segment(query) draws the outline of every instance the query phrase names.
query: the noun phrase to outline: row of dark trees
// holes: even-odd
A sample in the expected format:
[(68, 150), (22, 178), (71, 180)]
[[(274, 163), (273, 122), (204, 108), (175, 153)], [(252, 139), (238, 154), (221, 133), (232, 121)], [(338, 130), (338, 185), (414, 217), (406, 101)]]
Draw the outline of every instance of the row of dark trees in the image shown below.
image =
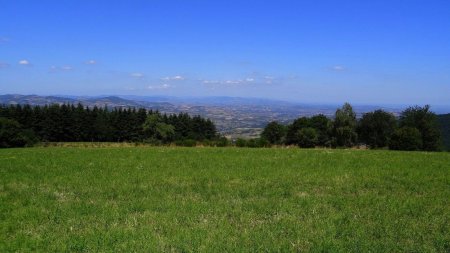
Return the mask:
[(358, 121), (351, 105), (347, 103), (336, 111), (334, 119), (330, 119), (323, 115), (317, 115), (309, 118), (305, 117), (298, 118), (291, 124), (287, 126), (282, 125), (276, 122), (272, 122), (267, 125), (262, 133), (262, 137), (272, 144), (285, 145), (296, 145), (307, 148), (316, 146), (331, 147), (352, 147), (358, 145), (366, 145), (371, 148), (383, 148), (388, 147), (394, 150), (416, 150), (437, 151), (441, 149), (441, 138), (437, 118), (428, 105), (421, 107), (417, 106), (408, 108), (401, 113), (398, 119), (391, 113), (381, 110), (365, 113)]
[(147, 142), (164, 143), (189, 139), (197, 141), (210, 140), (217, 138), (216, 126), (210, 120), (197, 116), (192, 117), (185, 113), (167, 115), (151, 110), (130, 108), (126, 109), (117, 108), (113, 109), (96, 107), (90, 108), (80, 105), (55, 105), (45, 106), (16, 105), (6, 106), (0, 106), (0, 147), (23, 146), (36, 141), (51, 142), (92, 142)]
[(438, 115), (438, 120), (440, 124), (443, 142), (444, 146), (446, 149), (446, 150), (450, 151), (450, 113), (446, 114), (444, 114)]
[[(13, 147), (30, 145), (38, 141), (45, 142), (147, 142), (155, 144), (172, 143), (179, 145), (192, 146), (199, 142), (206, 145), (219, 146), (225, 146), (230, 144), (226, 139), (218, 136), (215, 126), (210, 120), (197, 116), (192, 117), (185, 113), (168, 115), (150, 110), (129, 108), (125, 109), (118, 108), (112, 109), (95, 107), (91, 108), (85, 107), (80, 104), (76, 105), (65, 105), (36, 106), (22, 105), (0, 106), (0, 147)], [(273, 145), (296, 145), (307, 148), (316, 146), (331, 147), (352, 147), (358, 145), (366, 145), (371, 148), (388, 148), (398, 150), (417, 150), (436, 151), (441, 149), (441, 138), (436, 115), (430, 111), (429, 106), (419, 107), (411, 107), (402, 112), (397, 119), (393, 114), (380, 110), (366, 113), (358, 120), (350, 104), (345, 104), (336, 111), (334, 120), (322, 115), (299, 118), (287, 126), (274, 122), (268, 123), (259, 139), (249, 140), (238, 139), (234, 145), (241, 147), (265, 147)]]

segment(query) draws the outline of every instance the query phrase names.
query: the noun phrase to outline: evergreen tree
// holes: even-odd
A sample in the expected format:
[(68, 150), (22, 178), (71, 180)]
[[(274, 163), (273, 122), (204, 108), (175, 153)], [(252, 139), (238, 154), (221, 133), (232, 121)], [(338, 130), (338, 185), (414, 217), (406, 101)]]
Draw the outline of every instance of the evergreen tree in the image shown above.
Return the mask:
[(76, 105), (62, 104), (63, 105), (54, 104), (41, 107), (39, 106), (32, 107), (28, 105), (22, 106), (23, 105), (0, 106), (0, 116), (17, 122), (21, 127), (35, 133), (39, 140), (56, 142), (69, 141), (142, 141), (148, 137), (148, 127), (144, 132), (144, 127), (148, 115), (153, 115), (159, 119), (155, 127), (153, 137), (166, 142), (177, 140), (191, 139), (200, 141), (218, 139), (216, 128), (213, 122), (198, 116), (191, 117), (186, 113), (181, 113), (177, 115), (162, 115), (157, 111), (150, 110), (148, 114), (146, 109), (124, 108), (118, 108), (110, 109), (106, 107), (100, 108), (95, 106), (91, 109), (80, 104)]

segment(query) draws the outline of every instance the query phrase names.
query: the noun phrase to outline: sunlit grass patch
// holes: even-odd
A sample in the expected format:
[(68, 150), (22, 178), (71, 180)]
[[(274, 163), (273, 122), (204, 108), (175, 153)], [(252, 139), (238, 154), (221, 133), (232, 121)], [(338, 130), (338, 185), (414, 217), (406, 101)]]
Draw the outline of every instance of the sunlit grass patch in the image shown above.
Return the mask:
[(148, 147), (61, 148), (40, 148), (0, 150), (0, 252), (23, 251), (122, 251), (126, 252), (185, 251), (220, 252), (229, 251), (295, 251), (390, 252), (397, 251), (420, 252), (427, 251), (448, 252), (450, 248), (449, 202), (450, 192), (450, 153), (441, 153), (341, 150), (263, 149)]

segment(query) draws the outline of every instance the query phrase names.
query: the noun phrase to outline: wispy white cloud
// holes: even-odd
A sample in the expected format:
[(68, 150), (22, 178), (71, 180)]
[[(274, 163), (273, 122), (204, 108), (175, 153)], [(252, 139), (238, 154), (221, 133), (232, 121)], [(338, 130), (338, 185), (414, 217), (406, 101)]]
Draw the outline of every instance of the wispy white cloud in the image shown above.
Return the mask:
[(201, 80), (204, 85), (211, 86), (234, 86), (249, 85), (258, 83), (258, 81), (260, 81), (255, 78), (251, 77), (248, 77), (243, 79), (239, 79), (219, 80)]
[(136, 73), (131, 73), (130, 76), (134, 78), (140, 79), (144, 77), (144, 74), (143, 73), (135, 72)]
[(4, 43), (9, 42), (9, 38), (5, 37), (0, 37), (0, 43)]
[(283, 85), (283, 83), (287, 82), (292, 79), (289, 77), (280, 77), (264, 74), (265, 73), (253, 72), (255, 73), (250, 73), (247, 77), (243, 78), (235, 79), (227, 79), (223, 80), (217, 79), (199, 79), (203, 85), (211, 89), (229, 88), (248, 87), (261, 87), (271, 85), (271, 86), (276, 85)]
[(220, 84), (221, 82), (222, 81), (212, 80), (201, 80), (203, 84), (207, 85), (212, 84)]
[(275, 80), (275, 77), (271, 76), (264, 76), (263, 78), (263, 82), (267, 84), (273, 84)]
[(152, 90), (162, 90), (172, 88), (173, 86), (169, 84), (163, 84), (161, 85), (151, 85), (147, 87), (147, 89)]
[(161, 78), (161, 80), (168, 81), (181, 81), (186, 79), (186, 78), (180, 75), (178, 75), (171, 77), (167, 77)]
[(89, 60), (84, 63), (88, 65), (93, 65), (97, 64), (97, 61), (95, 60)]
[(134, 87), (126, 86), (128, 87), (123, 88), (128, 91), (133, 91), (138, 90)]
[(74, 70), (73, 69), (73, 67), (68, 65), (64, 66), (63, 67), (62, 65), (61, 70), (66, 71)]
[(343, 71), (347, 69), (343, 66), (339, 65), (336, 65), (331, 68), (333, 71)]
[(9, 67), (9, 64), (8, 63), (0, 62), (0, 70), (1, 68), (5, 68)]
[(73, 69), (73, 67), (69, 65), (65, 65), (60, 67), (61, 66), (56, 66), (54, 65), (50, 67), (50, 72), (68, 71), (74, 70)]
[(241, 84), (245, 81), (241, 80), (228, 80), (224, 81), (225, 84), (232, 85), (236, 85)]
[(20, 65), (26, 65), (30, 66), (31, 64), (28, 60), (24, 59), (25, 60), (21, 60), (17, 63)]

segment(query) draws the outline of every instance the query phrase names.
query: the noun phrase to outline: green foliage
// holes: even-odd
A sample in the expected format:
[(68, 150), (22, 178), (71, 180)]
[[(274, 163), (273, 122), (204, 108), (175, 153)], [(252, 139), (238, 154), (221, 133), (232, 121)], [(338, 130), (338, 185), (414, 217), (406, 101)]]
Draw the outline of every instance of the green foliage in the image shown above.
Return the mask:
[[(199, 116), (192, 117), (187, 114), (183, 113), (176, 115), (166, 115), (151, 110), (128, 108), (129, 109), (117, 108), (112, 109), (95, 107), (91, 108), (86, 108), (80, 104), (76, 105), (52, 105), (40, 107), (32, 107), (28, 105), (0, 106), (0, 117), (4, 117), (16, 121), (21, 124), (23, 129), (27, 129), (35, 133), (38, 139), (45, 142), (116, 142), (168, 142), (174, 140), (193, 139), (197, 141), (210, 140), (214, 140), (217, 136), (216, 127), (209, 119), (205, 119)], [(147, 117), (154, 117), (154, 123), (150, 120), (144, 128), (144, 123), (146, 123)], [(155, 139), (151, 141), (148, 139)]]
[(252, 148), (256, 148), (260, 147), (257, 139), (248, 139), (246, 142), (246, 147)]
[(349, 103), (345, 103), (341, 108), (337, 110), (335, 114), (335, 118), (333, 124), (333, 133), (334, 141), (333, 145), (338, 146), (347, 147), (351, 147), (355, 145), (357, 141), (356, 125), (357, 123), (356, 119), (356, 115), (352, 107)]
[[(295, 145), (304, 146), (304, 138), (300, 141), (300, 134), (299, 134), (301, 130), (306, 128), (310, 128), (315, 130), (315, 134), (314, 146), (318, 145), (319, 146), (329, 146), (330, 140), (330, 132), (332, 124), (332, 121), (322, 114), (311, 117), (312, 118), (303, 117), (296, 119), (292, 124), (288, 125), (286, 137), (285, 144), (290, 145)], [(312, 130), (306, 130), (310, 132)]]
[(227, 138), (222, 136), (223, 137), (220, 137), (216, 140), (212, 142), (215, 144), (211, 146), (221, 147), (225, 147), (229, 145), (229, 140)]
[(319, 114), (314, 116), (310, 118), (310, 126), (316, 131), (317, 135), (317, 141), (316, 145), (323, 146), (321, 147), (327, 146), (329, 145), (330, 137), (330, 133), (332, 125), (332, 121), (324, 115), (323, 114)]
[(247, 146), (247, 142), (246, 140), (242, 138), (238, 138), (237, 140), (236, 138), (235, 145), (238, 147), (245, 147)]
[(181, 113), (177, 115), (173, 114), (168, 116), (163, 115), (163, 119), (164, 123), (172, 125), (175, 127), (175, 134), (174, 139), (177, 140), (188, 139), (192, 139), (197, 141), (210, 140), (215, 139), (217, 136), (216, 128), (214, 124), (209, 119), (205, 120), (199, 116), (195, 116), (192, 118), (186, 113)]
[[(436, 151), (441, 148), (441, 134), (445, 136), (450, 136), (450, 123), (446, 124), (446, 118), (443, 116), (439, 125), (437, 116), (429, 110), (430, 106), (418, 107), (419, 106), (411, 107), (402, 112), (397, 125), (397, 120), (393, 114), (381, 110), (365, 113), (359, 121), (356, 118), (356, 114), (350, 104), (346, 103), (337, 110), (333, 121), (322, 115), (317, 115), (310, 118), (305, 117), (301, 117), (297, 119), (291, 124), (287, 126), (287, 132), (284, 144), (289, 145), (297, 145), (301, 147), (327, 146), (338, 147), (353, 147), (359, 142), (367, 145), (372, 148), (381, 148), (389, 146), (391, 149)], [(276, 122), (271, 122), (265, 128), (261, 136), (266, 139), (271, 143), (279, 143), (282, 135), (281, 132), (282, 126)], [(244, 141), (240, 141), (236, 146), (248, 146)], [(400, 129), (394, 133), (398, 126), (407, 128)], [(417, 129), (420, 133), (420, 137), (417, 141)], [(450, 139), (449, 137), (444, 140)]]
[(449, 220), (450, 208), (448, 204), (450, 171), (448, 166), (450, 153), (398, 152), (379, 150), (339, 150), (267, 149), (148, 147), (133, 147), (127, 148), (106, 147), (102, 148), (54, 148), (0, 149), (0, 252), (400, 252), (449, 252), (450, 242)]
[(198, 144), (197, 143), (195, 140), (189, 139), (186, 139), (182, 140), (178, 140), (174, 143), (178, 146), (187, 147), (194, 147)]
[(174, 126), (162, 122), (163, 118), (158, 114), (152, 114), (147, 116), (147, 118), (143, 125), (143, 128), (144, 134), (147, 138), (152, 139), (160, 140), (165, 143), (172, 141), (175, 134)]
[(440, 131), (436, 114), (430, 111), (430, 105), (425, 105), (424, 107), (414, 106), (415, 107), (410, 107), (401, 113), (400, 120), (400, 127), (409, 127), (416, 128), (420, 131), (422, 141), (422, 145), (421, 149), (428, 151), (438, 151), (441, 146), (441, 138)]
[(443, 144), (446, 150), (450, 150), (450, 114), (446, 114), (442, 115), (437, 115), (441, 132), (442, 140), (443, 140)]
[(423, 146), (421, 133), (420, 132), (417, 128), (414, 128), (405, 126), (396, 130), (393, 134), (390, 141), (389, 148), (393, 150), (405, 150), (410, 151), (421, 150), (422, 146)]
[(270, 147), (272, 145), (264, 138), (257, 138), (249, 139), (238, 138), (235, 142), (235, 146), (238, 147), (258, 148), (266, 147)]
[(386, 112), (382, 110), (377, 110), (373, 112), (365, 113), (360, 120), (357, 129), (359, 140), (368, 145), (372, 148), (379, 148), (388, 147), (390, 139), (397, 126), (397, 122), (395, 117), (393, 114)]
[(261, 135), (261, 137), (262, 137), (267, 140), (270, 144), (279, 144), (283, 143), (286, 134), (286, 130), (284, 125), (282, 125), (275, 121), (273, 121), (268, 124), (264, 129)]
[(23, 130), (21, 125), (16, 121), (0, 117), (0, 148), (22, 147), (26, 146), (30, 146), (36, 142), (36, 139), (33, 132), (30, 130)]
[(311, 148), (315, 147), (318, 143), (318, 136), (317, 132), (315, 128), (307, 127), (299, 130), (297, 134), (298, 143), (299, 147), (307, 148)]
[(296, 119), (293, 123), (288, 126), (286, 138), (286, 144), (289, 145), (297, 145), (299, 144), (298, 133), (302, 128), (310, 127), (312, 125), (311, 124), (310, 120), (306, 117), (303, 117)]
[(255, 138), (247, 140), (246, 146), (252, 148), (256, 148), (269, 147), (272, 145), (264, 138)]

